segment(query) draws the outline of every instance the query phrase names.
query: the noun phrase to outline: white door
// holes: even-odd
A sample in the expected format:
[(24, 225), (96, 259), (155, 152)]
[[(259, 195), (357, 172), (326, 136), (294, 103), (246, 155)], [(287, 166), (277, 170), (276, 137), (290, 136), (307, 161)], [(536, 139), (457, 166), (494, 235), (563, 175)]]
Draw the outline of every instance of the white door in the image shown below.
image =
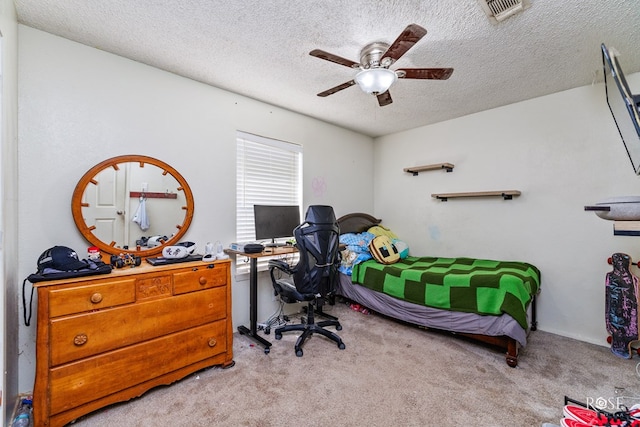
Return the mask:
[(107, 168), (97, 174), (94, 180), (95, 185), (88, 185), (83, 196), (83, 214), (86, 224), (90, 227), (95, 227), (92, 232), (101, 242), (116, 242), (115, 246), (120, 247), (125, 240), (124, 236), (126, 219), (128, 214), (125, 209), (125, 200), (126, 172), (121, 169)]

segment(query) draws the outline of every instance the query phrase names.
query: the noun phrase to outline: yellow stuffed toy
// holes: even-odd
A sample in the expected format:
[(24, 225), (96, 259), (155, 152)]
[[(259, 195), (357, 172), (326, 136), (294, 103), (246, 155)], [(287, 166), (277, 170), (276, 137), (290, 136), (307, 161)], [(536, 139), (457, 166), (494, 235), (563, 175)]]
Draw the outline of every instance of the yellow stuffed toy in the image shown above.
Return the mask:
[(392, 264), (397, 262), (401, 259), (397, 248), (392, 242), (390, 237), (382, 235), (374, 238), (369, 245), (369, 249), (373, 258), (377, 261), (383, 264)]

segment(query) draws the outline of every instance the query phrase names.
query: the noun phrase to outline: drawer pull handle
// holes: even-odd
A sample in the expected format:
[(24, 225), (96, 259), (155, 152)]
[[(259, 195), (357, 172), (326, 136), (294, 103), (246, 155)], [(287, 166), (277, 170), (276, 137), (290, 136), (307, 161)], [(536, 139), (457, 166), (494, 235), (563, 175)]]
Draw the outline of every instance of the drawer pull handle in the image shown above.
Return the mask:
[(95, 304), (97, 304), (101, 302), (103, 298), (103, 296), (99, 293), (94, 293), (90, 298), (91, 302)]
[(81, 346), (85, 344), (88, 340), (88, 338), (86, 334), (79, 334), (74, 337), (74, 344), (77, 346)]
[(217, 342), (215, 338), (210, 338), (208, 342), (209, 347), (215, 347), (217, 344)]
[(207, 278), (202, 276), (199, 279), (200, 286), (201, 285), (205, 286), (207, 282)]

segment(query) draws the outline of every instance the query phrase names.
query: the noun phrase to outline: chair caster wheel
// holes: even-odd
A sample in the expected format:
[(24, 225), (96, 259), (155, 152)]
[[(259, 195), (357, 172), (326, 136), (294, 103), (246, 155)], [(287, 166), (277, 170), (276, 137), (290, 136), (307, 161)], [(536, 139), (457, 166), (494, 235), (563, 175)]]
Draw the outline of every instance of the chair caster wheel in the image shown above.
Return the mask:
[(296, 355), (297, 357), (301, 357), (303, 356), (303, 352), (300, 348), (299, 350), (296, 350)]
[(270, 352), (270, 347), (266, 347), (264, 350), (265, 355), (266, 354), (269, 354)]
[(265, 334), (268, 335), (270, 334), (270, 328), (265, 328), (264, 331)]
[(346, 348), (345, 344), (341, 342), (341, 343), (338, 344), (338, 348), (341, 350), (344, 350)]
[(282, 338), (282, 334), (276, 333), (275, 335), (275, 339), (277, 340), (281, 340)]
[(341, 325), (337, 325), (336, 328), (337, 331), (341, 331), (342, 330), (342, 326)]

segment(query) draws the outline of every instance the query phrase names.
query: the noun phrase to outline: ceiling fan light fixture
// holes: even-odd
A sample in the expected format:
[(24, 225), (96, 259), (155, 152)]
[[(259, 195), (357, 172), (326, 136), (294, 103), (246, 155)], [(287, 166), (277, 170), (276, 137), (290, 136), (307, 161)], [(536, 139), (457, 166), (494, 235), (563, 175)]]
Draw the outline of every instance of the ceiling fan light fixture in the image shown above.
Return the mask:
[(354, 80), (365, 93), (372, 94), (381, 94), (387, 91), (393, 83), (397, 80), (397, 76), (394, 71), (384, 68), (371, 68), (360, 71), (355, 77)]

